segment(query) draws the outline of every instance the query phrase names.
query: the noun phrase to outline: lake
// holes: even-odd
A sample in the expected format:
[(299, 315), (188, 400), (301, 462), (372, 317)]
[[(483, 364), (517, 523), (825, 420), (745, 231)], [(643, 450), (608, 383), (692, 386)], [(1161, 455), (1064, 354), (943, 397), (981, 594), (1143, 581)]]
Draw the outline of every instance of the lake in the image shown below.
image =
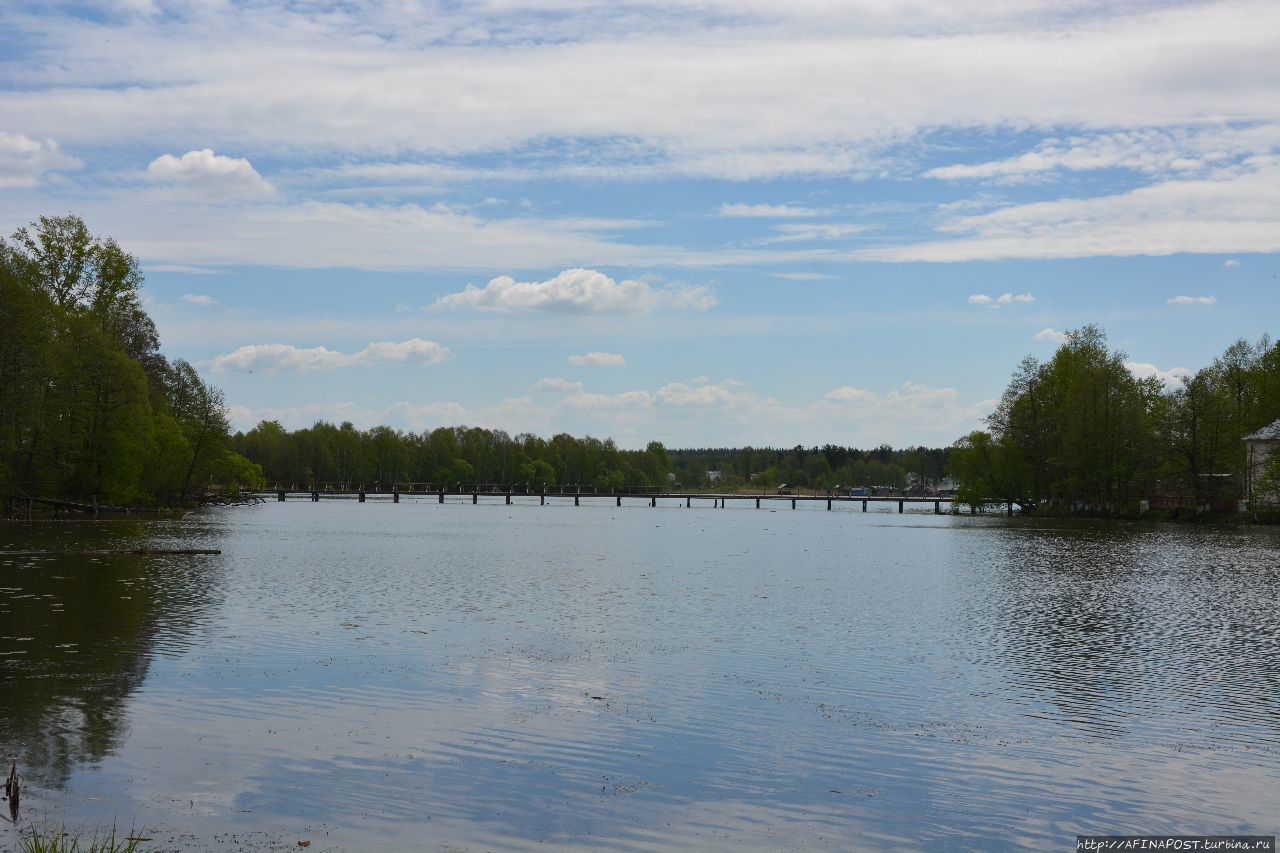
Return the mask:
[[(811, 507), (763, 509), (599, 504), (470, 502), (300, 501), (207, 511), (165, 521), (116, 520), (0, 526), (3, 549), (221, 548), (221, 556), (49, 556), (0, 558), (0, 752), (18, 755), (27, 781), (18, 825), (129, 829), (152, 839), (146, 849), (281, 849), (342, 850), (590, 848), (1070, 849), (1077, 833), (1276, 834), (1280, 821), (1280, 529), (1067, 522)], [(14, 826), (3, 823), (0, 849), (14, 845)]]

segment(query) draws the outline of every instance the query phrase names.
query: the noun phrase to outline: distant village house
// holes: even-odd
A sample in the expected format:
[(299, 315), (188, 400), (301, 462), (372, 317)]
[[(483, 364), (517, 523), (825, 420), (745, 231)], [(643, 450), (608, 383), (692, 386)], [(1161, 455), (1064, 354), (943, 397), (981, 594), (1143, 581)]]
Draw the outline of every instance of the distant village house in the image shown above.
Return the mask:
[(1250, 506), (1269, 506), (1280, 505), (1280, 489), (1275, 482), (1267, 483), (1265, 479), (1265, 469), (1268, 463), (1280, 450), (1280, 418), (1277, 421), (1244, 438), (1247, 446), (1246, 487), (1245, 497)]

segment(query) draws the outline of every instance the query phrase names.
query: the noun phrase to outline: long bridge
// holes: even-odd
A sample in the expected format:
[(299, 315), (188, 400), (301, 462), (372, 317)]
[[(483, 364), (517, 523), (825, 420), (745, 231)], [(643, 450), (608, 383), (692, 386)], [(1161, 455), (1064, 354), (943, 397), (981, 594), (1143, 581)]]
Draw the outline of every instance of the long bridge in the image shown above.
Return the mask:
[[(838, 505), (861, 503), (861, 510), (867, 513), (869, 504), (897, 504), (898, 513), (904, 513), (906, 505), (933, 505), (934, 514), (943, 514), (942, 504), (952, 505), (950, 499), (937, 496), (869, 495), (769, 493), (726, 493), (662, 491), (642, 488), (599, 491), (592, 487), (476, 484), (472, 485), (419, 483), (380, 484), (324, 483), (316, 484), (276, 483), (256, 493), (263, 497), (274, 496), (280, 503), (292, 498), (317, 502), (330, 499), (356, 499), (359, 503), (376, 496), (399, 503), (401, 497), (435, 498), (441, 505), (451, 498), (453, 502), (465, 502), (469, 496), (471, 504), (502, 498), (505, 505), (530, 502), (534, 499), (544, 506), (550, 497), (558, 502), (572, 498), (574, 506), (580, 506), (584, 500), (594, 503), (612, 500), (617, 507), (643, 501), (656, 508), (660, 501), (668, 505), (683, 502), (686, 507), (709, 502), (712, 507), (723, 508), (729, 503), (754, 502), (755, 508), (789, 501), (793, 510), (802, 502), (825, 502), (827, 511)], [(1008, 514), (1013, 515), (1013, 504), (1008, 504)]]

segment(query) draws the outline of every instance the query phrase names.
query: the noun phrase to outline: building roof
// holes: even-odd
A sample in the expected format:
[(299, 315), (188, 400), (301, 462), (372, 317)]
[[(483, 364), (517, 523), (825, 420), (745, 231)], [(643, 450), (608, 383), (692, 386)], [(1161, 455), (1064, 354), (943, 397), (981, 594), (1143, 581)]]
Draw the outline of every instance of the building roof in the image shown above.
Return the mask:
[(1245, 441), (1280, 441), (1280, 419), (1277, 420), (1271, 424), (1244, 438)]

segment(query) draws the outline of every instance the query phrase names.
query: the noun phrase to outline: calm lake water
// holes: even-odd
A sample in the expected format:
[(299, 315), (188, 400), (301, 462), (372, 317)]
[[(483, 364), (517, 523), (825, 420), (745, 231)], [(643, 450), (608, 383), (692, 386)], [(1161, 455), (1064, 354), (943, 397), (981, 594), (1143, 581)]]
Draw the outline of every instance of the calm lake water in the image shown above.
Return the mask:
[[(154, 547), (222, 548), (221, 557), (0, 557), (0, 752), (18, 754), (28, 782), (19, 823), (133, 828), (159, 849), (293, 849), (304, 838), (313, 850), (596, 848), (1073, 849), (1076, 833), (1277, 833), (1280, 825), (1280, 530), (1039, 521), (914, 513), (694, 507), (438, 504), (431, 502), (297, 502), (197, 513), (184, 519), (0, 526), (4, 550)], [(0, 823), (0, 849), (14, 845), (14, 827)]]

